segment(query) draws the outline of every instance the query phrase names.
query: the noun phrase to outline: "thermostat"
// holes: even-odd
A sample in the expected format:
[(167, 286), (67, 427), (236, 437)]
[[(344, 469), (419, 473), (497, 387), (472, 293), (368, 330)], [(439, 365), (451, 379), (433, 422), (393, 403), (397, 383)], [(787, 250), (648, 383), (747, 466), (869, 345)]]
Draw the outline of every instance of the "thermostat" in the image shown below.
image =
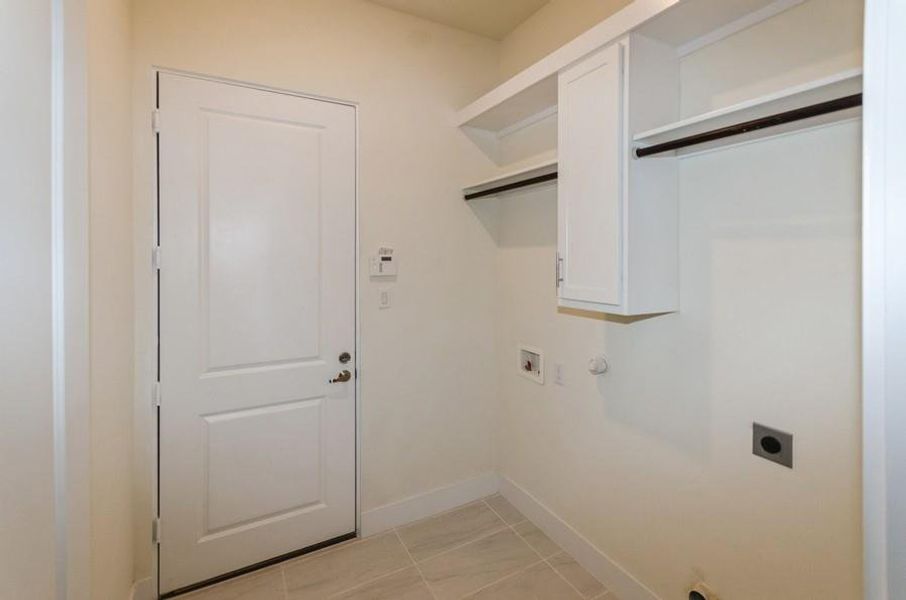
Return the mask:
[(396, 260), (393, 254), (393, 249), (388, 247), (381, 247), (376, 255), (370, 258), (370, 277), (391, 277), (397, 275), (397, 267)]

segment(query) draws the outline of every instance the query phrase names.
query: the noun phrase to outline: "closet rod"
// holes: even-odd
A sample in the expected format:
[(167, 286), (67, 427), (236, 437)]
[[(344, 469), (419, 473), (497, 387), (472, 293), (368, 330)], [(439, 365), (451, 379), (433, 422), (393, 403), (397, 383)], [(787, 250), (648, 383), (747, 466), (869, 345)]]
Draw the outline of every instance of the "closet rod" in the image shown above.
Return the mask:
[(645, 147), (637, 147), (634, 151), (636, 157), (641, 158), (690, 146), (796, 121), (860, 106), (862, 102), (862, 94), (860, 93), (811, 105), (732, 125)]
[(558, 173), (554, 172), (507, 184), (471, 193), (465, 194), (464, 199), (468, 201), (473, 199), (497, 194), (503, 192), (533, 185), (557, 179)]

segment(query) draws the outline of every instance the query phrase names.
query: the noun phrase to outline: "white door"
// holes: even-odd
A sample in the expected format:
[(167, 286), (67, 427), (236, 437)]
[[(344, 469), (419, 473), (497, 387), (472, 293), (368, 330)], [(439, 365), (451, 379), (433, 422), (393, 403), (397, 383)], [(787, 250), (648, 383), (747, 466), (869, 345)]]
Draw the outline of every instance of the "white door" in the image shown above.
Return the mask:
[(160, 378), (160, 589), (163, 594), (355, 531), (355, 379), (331, 383), (343, 369), (354, 372), (354, 360), (341, 364), (340, 354), (355, 352), (355, 111), (350, 106), (177, 75), (159, 75)]
[(623, 203), (621, 179), (622, 175), (622, 88), (621, 45), (615, 44), (561, 73), (559, 77), (558, 210), (558, 246), (561, 282), (559, 292), (561, 299), (603, 304), (618, 305), (623, 303)]

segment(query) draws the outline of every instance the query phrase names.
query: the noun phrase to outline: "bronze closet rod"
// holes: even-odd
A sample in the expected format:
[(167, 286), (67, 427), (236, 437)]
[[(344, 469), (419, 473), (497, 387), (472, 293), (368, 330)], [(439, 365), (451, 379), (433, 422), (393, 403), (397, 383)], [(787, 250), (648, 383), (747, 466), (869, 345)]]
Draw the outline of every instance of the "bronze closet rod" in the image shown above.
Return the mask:
[(499, 193), (511, 190), (529, 186), (557, 179), (558, 175), (557, 172), (554, 172), (495, 187), (463, 195), (466, 201)]
[(700, 133), (645, 147), (638, 147), (633, 151), (636, 157), (641, 158), (733, 136), (847, 109), (862, 105), (862, 94), (858, 93), (803, 107)]

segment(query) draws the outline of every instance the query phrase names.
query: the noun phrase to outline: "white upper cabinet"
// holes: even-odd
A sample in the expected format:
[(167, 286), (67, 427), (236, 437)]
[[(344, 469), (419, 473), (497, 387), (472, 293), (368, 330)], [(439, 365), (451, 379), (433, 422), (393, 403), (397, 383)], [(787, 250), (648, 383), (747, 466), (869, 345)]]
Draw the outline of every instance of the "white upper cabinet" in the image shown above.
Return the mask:
[(813, 78), (761, 89), (761, 95), (725, 103), (716, 97), (700, 115), (686, 105), (681, 113), (680, 61), (688, 55), (802, 4), (805, 0), (637, 0), (460, 110), (457, 125), (492, 159), (479, 180), (464, 187), (464, 198), (471, 199), (553, 179), (557, 170), (558, 202), (557, 284), (559, 306), (627, 316), (667, 313), (679, 310), (678, 220), (678, 163), (684, 156), (858, 116), (862, 71), (856, 67), (832, 72), (833, 64), (808, 71)]
[(659, 122), (676, 110), (677, 80), (672, 63), (677, 59), (669, 47), (634, 34), (565, 69), (559, 75), (558, 157), (559, 161), (558, 202), (558, 237), (559, 301), (561, 306), (625, 315), (669, 312), (678, 310), (676, 172), (675, 161), (670, 158), (639, 161), (631, 157), (631, 134), (642, 122)]
[(559, 142), (558, 222), (560, 299), (612, 306), (623, 304), (623, 227), (621, 138), (623, 109), (622, 45), (616, 44), (562, 72), (559, 77)]

